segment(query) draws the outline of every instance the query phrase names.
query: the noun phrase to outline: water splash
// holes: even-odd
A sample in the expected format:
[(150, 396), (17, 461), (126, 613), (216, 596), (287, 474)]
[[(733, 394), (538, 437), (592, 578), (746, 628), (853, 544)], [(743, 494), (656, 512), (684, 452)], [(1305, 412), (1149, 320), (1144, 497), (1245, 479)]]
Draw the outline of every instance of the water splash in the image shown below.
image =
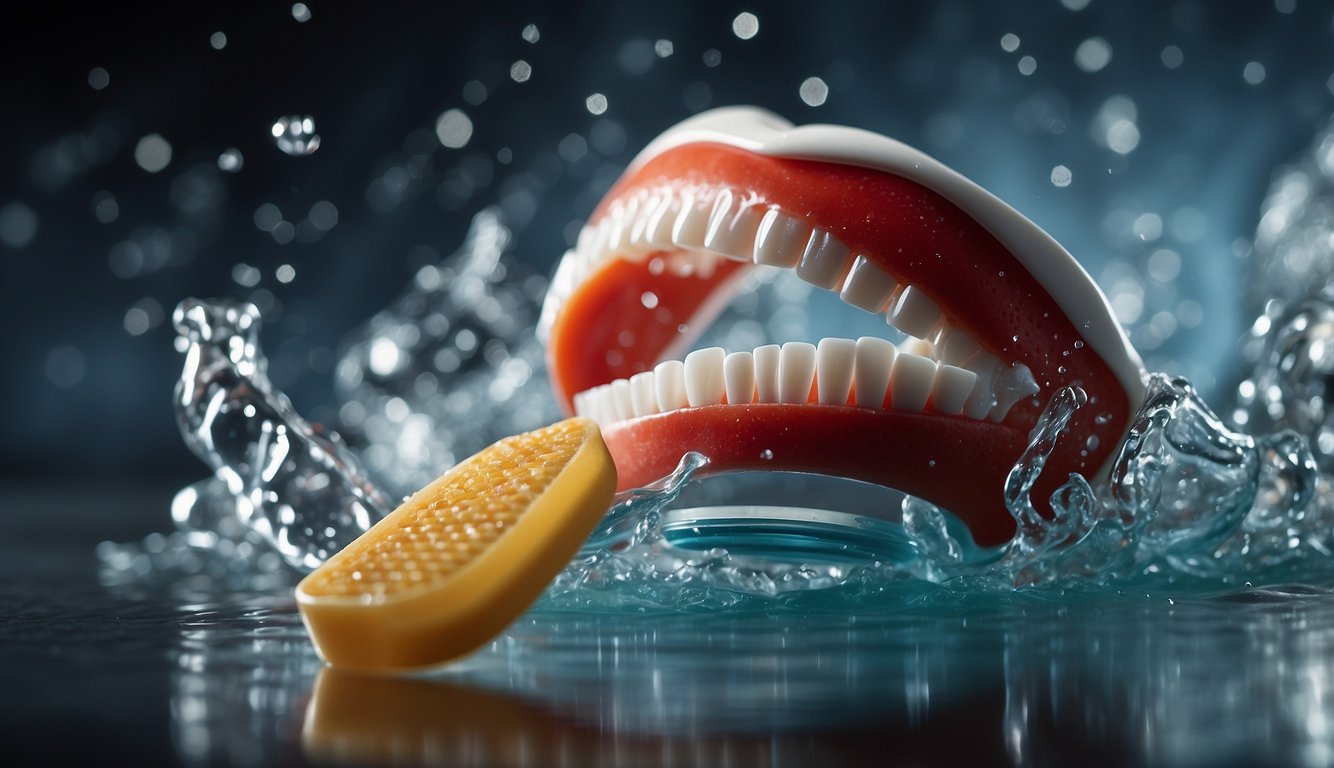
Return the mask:
[(336, 389), (344, 404), (339, 411), (342, 431), (352, 440), (368, 444), (365, 459), (378, 478), (406, 494), (423, 485), (460, 460), (502, 437), (539, 427), (560, 417), (545, 374), (545, 355), (533, 332), (546, 281), (507, 255), (512, 235), (495, 208), (477, 213), (460, 249), (442, 262), (423, 266), (403, 294), (348, 336), (336, 373)]
[[(1016, 586), (1098, 584), (1169, 575), (1206, 579), (1216, 587), (1305, 568), (1307, 573), (1330, 570), (1330, 508), (1318, 495), (1318, 468), (1303, 438), (1289, 430), (1257, 439), (1228, 428), (1183, 380), (1154, 374), (1107, 482), (1096, 484), (1072, 474), (1050, 499), (1051, 515), (1039, 514), (1030, 494), (1068, 423), (1088, 399), (1078, 387), (1059, 390), (1037, 422), (1027, 448), (1008, 478), (1004, 495), (1017, 532), (1008, 545), (988, 550), (975, 546), (961, 521), (919, 499), (905, 499), (900, 523), (833, 510), (746, 508), (719, 516), (717, 508), (671, 509), (707, 458), (688, 453), (673, 474), (658, 484), (622, 494), (574, 561), (551, 585), (542, 602), (549, 609), (666, 607), (693, 610), (790, 602), (807, 593), (828, 592), (853, 605), (897, 594), (891, 586), (912, 579), (968, 590), (1012, 589)], [(174, 319), (189, 348), (177, 397), (183, 434), (190, 447), (215, 469), (215, 478), (183, 490), (172, 513), (188, 546), (209, 550), (269, 547), (297, 569), (310, 569), (360, 533), (390, 505), (342, 442), (303, 421), (267, 379), (256, 339), (259, 313), (248, 304), (186, 300)], [(502, 403), (473, 416), (497, 419)]]
[[(172, 320), (185, 346), (185, 364), (175, 392), (177, 421), (187, 446), (214, 471), (215, 477), (234, 502), (233, 513), (248, 531), (254, 532), (296, 569), (311, 570), (358, 536), (394, 507), (389, 497), (373, 484), (358, 460), (336, 435), (305, 421), (267, 378), (265, 359), (258, 345), (259, 312), (253, 305), (229, 300), (204, 301), (186, 298), (176, 309)], [(208, 532), (232, 541), (238, 537), (221, 522), (229, 519), (225, 503), (219, 503), (216, 485), (196, 494), (194, 503), (180, 499), (173, 515), (182, 531), (197, 537)]]

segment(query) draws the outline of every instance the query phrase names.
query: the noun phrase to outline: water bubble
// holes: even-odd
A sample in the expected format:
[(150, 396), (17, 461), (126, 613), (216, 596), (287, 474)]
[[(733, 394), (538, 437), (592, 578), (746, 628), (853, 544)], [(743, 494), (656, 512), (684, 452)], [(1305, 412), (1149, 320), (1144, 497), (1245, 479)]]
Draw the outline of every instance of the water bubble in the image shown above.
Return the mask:
[(1182, 49), (1175, 45), (1168, 45), (1161, 50), (1160, 57), (1162, 62), (1167, 69), (1177, 69), (1184, 63), (1184, 55)]
[(328, 231), (338, 224), (339, 212), (336, 206), (328, 201), (318, 201), (312, 205), (307, 217), (313, 226), (320, 231)]
[(666, 58), (671, 56), (674, 52), (674, 47), (672, 41), (667, 39), (659, 39), (654, 44), (654, 51), (657, 56), (661, 58)]
[(92, 202), (95, 217), (101, 224), (109, 224), (117, 220), (119, 216), (119, 208), (118, 203), (114, 195), (107, 191), (102, 191), (94, 195)]
[(632, 75), (640, 75), (649, 71), (655, 60), (655, 48), (647, 39), (635, 38), (625, 42), (618, 51), (617, 58), (618, 64), (625, 73)]
[(1266, 76), (1266, 68), (1260, 62), (1254, 61), (1250, 61), (1245, 66), (1243, 72), (1243, 78), (1245, 82), (1251, 85), (1258, 85), (1264, 81)]
[(137, 144), (134, 153), (134, 159), (139, 166), (150, 173), (157, 173), (166, 168), (172, 160), (172, 146), (161, 134), (154, 133), (142, 137)]
[(1050, 176), (1050, 180), (1053, 185), (1059, 188), (1068, 187), (1072, 181), (1072, 173), (1069, 168), (1063, 165), (1057, 165), (1052, 168)]
[(292, 5), (291, 10), (292, 17), (299, 23), (304, 23), (310, 20), (312, 16), (310, 9), (305, 3), (297, 2)]
[(242, 154), (239, 149), (233, 148), (228, 148), (219, 155), (217, 162), (219, 169), (225, 172), (234, 173), (240, 171), (244, 163), (244, 159)]
[(435, 127), (436, 134), (441, 144), (448, 148), (456, 149), (464, 147), (470, 139), (473, 133), (473, 124), (470, 118), (462, 111), (458, 109), (449, 109), (442, 113), (437, 119)]
[(469, 81), (463, 86), (461, 94), (464, 101), (470, 105), (476, 106), (482, 104), (486, 99), (488, 95), (486, 86), (480, 81), (475, 79)]
[(292, 282), (295, 278), (296, 274), (295, 268), (289, 264), (280, 264), (275, 271), (275, 278), (279, 283), (288, 284)]
[(1030, 76), (1036, 71), (1037, 65), (1036, 59), (1030, 55), (1026, 55), (1019, 60), (1017, 67), (1021, 75), (1026, 76)]
[(74, 387), (84, 378), (86, 367), (84, 355), (75, 346), (65, 344), (54, 347), (49, 353), (46, 360), (45, 371), (47, 377), (57, 388), (66, 389)]
[(659, 304), (659, 298), (655, 293), (651, 292), (644, 292), (641, 296), (641, 304), (648, 309), (655, 309)]
[(280, 117), (271, 127), (271, 133), (279, 149), (289, 156), (300, 156), (313, 154), (320, 146), (320, 136), (315, 131), (315, 124), (312, 116), (293, 116)]
[(608, 105), (606, 95), (599, 93), (594, 93), (587, 97), (585, 102), (586, 108), (591, 114), (598, 115), (605, 113)]
[(1106, 133), (1106, 146), (1119, 154), (1128, 154), (1136, 148), (1140, 140), (1140, 133), (1136, 124), (1126, 119), (1119, 119), (1112, 122)]
[(0, 240), (8, 246), (16, 249), (26, 247), (33, 239), (37, 231), (38, 221), (36, 214), (29, 206), (19, 202), (12, 202), (0, 209)]
[(765, 449), (760, 452), (760, 459), (767, 461), (772, 460), (774, 456), (774, 452), (770, 449)]
[(521, 38), (530, 44), (538, 42), (540, 38), (540, 32), (538, 28), (535, 24), (528, 24), (521, 30)]
[(823, 105), (826, 101), (829, 91), (828, 86), (824, 80), (818, 77), (809, 77), (800, 84), (799, 93), (801, 100), (809, 106), (815, 107)]
[(253, 215), (253, 221), (256, 227), (262, 231), (267, 232), (272, 232), (283, 220), (283, 216), (279, 208), (275, 205), (271, 203), (264, 203), (257, 208)]
[(532, 68), (530, 64), (522, 59), (514, 61), (510, 68), (510, 76), (513, 81), (517, 83), (523, 83), (530, 79), (532, 72)]
[(1003, 50), (1008, 53), (1013, 53), (1019, 48), (1021, 41), (1019, 37), (1012, 33), (1007, 33), (1000, 39), (1000, 45)]
[(702, 55), (702, 62), (708, 67), (713, 68), (720, 65), (722, 58), (722, 52), (715, 48), (708, 48)]
[(748, 40), (754, 37), (758, 33), (759, 27), (759, 21), (755, 14), (748, 12), (742, 12), (735, 17), (732, 23), (732, 30), (737, 37), (743, 40)]
[(1106, 67), (1112, 59), (1112, 49), (1110, 45), (1103, 37), (1091, 37), (1080, 43), (1075, 52), (1075, 63), (1081, 70), (1091, 73), (1099, 71)]
[(110, 79), (108, 71), (104, 68), (100, 67), (96, 67), (90, 70), (87, 80), (91, 88), (98, 91), (105, 89), (109, 84)]
[(228, 40), (227, 35), (221, 31), (216, 31), (210, 35), (209, 42), (210, 46), (215, 50), (222, 50), (227, 46)]

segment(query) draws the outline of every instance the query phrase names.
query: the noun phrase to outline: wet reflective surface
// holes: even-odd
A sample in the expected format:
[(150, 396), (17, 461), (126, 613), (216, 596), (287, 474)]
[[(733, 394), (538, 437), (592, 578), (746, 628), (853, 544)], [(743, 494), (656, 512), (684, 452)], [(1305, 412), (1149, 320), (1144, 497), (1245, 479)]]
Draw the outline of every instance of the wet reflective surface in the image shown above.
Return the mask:
[(997, 764), (1321, 765), (1334, 760), (1334, 595), (1322, 589), (1285, 585), (1212, 597), (1180, 584), (1094, 592), (959, 592), (908, 581), (872, 612), (829, 598), (722, 612), (643, 610), (635, 614), (548, 610), (528, 613), (481, 653), (423, 678), (359, 678), (322, 668), (305, 636), (287, 586), (273, 585), (262, 592), (229, 590), (221, 580), (145, 580), (102, 585), (93, 552), (100, 539), (131, 539), (159, 525), (171, 487), (108, 487), (51, 491), (9, 484), (3, 498), (22, 514), (0, 517), (0, 700), (0, 734), (24, 758), (105, 760), (108, 754), (184, 765), (403, 764), (496, 765), (750, 765), (944, 763), (962, 756)]

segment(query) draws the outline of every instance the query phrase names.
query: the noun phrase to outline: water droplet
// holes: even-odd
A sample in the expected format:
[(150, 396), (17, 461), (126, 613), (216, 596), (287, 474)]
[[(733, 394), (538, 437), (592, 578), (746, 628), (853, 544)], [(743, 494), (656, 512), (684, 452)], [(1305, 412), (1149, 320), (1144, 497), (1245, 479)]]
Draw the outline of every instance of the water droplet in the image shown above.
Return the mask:
[(1084, 342), (1080, 340), (1076, 340), (1073, 344), (1075, 350), (1081, 349), (1085, 346)]
[(523, 59), (519, 59), (512, 64), (510, 70), (511, 79), (518, 83), (522, 83), (527, 81), (531, 78), (532, 70), (531, 65)]
[(765, 449), (760, 452), (760, 458), (763, 460), (768, 461), (773, 459), (774, 455), (773, 451), (770, 449)]
[(708, 67), (712, 68), (720, 65), (722, 57), (721, 51), (715, 48), (709, 48), (702, 55), (702, 62)]
[(170, 143), (159, 134), (154, 133), (145, 136), (139, 140), (134, 151), (134, 157), (137, 164), (146, 171), (150, 173), (157, 173), (166, 168), (172, 159), (172, 148)]
[(281, 117), (271, 126), (271, 133), (279, 149), (289, 156), (300, 156), (313, 154), (320, 146), (320, 136), (316, 133), (313, 116), (294, 116)]
[(228, 42), (227, 35), (221, 31), (216, 31), (210, 36), (209, 41), (211, 47), (215, 50), (223, 50), (226, 46)]
[(743, 40), (748, 40), (754, 37), (758, 33), (759, 25), (759, 21), (755, 14), (748, 12), (742, 12), (735, 17), (732, 23), (732, 30), (737, 37)]
[(1099, 71), (1106, 67), (1112, 59), (1112, 49), (1110, 45), (1104, 38), (1095, 36), (1087, 39), (1080, 43), (1075, 53), (1075, 62), (1078, 67), (1085, 72), (1091, 73)]
[(239, 149), (233, 148), (228, 148), (221, 153), (218, 158), (217, 163), (220, 170), (231, 173), (238, 172), (243, 167), (244, 159), (242, 154)]
[(1017, 67), (1021, 75), (1025, 76), (1029, 76), (1035, 73), (1037, 66), (1036, 58), (1030, 55), (1026, 55), (1019, 60)]
[(658, 39), (654, 45), (654, 51), (657, 56), (661, 58), (667, 58), (674, 54), (674, 46), (671, 40), (665, 39)]
[(1012, 53), (1018, 49), (1021, 43), (1020, 37), (1012, 33), (1007, 33), (1001, 37), (1000, 43), (1002, 50), (1008, 53)]
[(654, 292), (644, 292), (641, 296), (641, 304), (647, 309), (653, 309), (657, 307), (659, 303), (659, 298)]
[(819, 77), (809, 77), (800, 84), (799, 91), (799, 96), (804, 103), (813, 107), (821, 106), (826, 102), (829, 91), (827, 83)]
[(310, 9), (305, 3), (297, 2), (292, 5), (291, 9), (291, 13), (294, 19), (299, 23), (304, 23), (310, 20), (312, 16)]
[(523, 40), (529, 43), (537, 43), (540, 39), (540, 32), (538, 28), (535, 24), (528, 24), (522, 29), (521, 36)]
[(594, 93), (586, 98), (586, 108), (591, 114), (600, 115), (606, 112), (608, 105), (607, 99), (605, 95), (600, 93)]
[(31, 242), (37, 231), (38, 221), (35, 213), (29, 206), (15, 201), (0, 208), (0, 241), (13, 248), (23, 248)]
[(435, 129), (437, 137), (443, 146), (453, 149), (462, 148), (467, 144), (473, 133), (473, 124), (470, 118), (462, 111), (458, 109), (449, 109), (442, 113), (436, 121)]
[(1069, 186), (1072, 181), (1072, 174), (1069, 168), (1063, 165), (1057, 165), (1052, 168), (1050, 176), (1050, 180), (1053, 185), (1059, 188), (1064, 188)]
[(1250, 85), (1258, 85), (1264, 81), (1266, 77), (1266, 68), (1260, 62), (1252, 61), (1246, 64), (1243, 71), (1243, 79)]
[(95, 90), (99, 91), (105, 89), (109, 84), (110, 79), (108, 71), (104, 68), (100, 67), (95, 67), (88, 73), (88, 84)]

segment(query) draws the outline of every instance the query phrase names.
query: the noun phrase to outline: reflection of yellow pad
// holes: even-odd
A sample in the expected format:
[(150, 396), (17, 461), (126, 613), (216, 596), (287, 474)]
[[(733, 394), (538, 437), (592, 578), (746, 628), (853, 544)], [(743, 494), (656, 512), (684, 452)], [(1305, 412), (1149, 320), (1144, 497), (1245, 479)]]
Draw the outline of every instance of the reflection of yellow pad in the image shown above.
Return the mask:
[(393, 670), (432, 666), (468, 653), (495, 636), (529, 606), (578, 549), (611, 502), (616, 482), (615, 468), (594, 422), (587, 419), (570, 419), (551, 426), (499, 441), (439, 477), (303, 580), (297, 587), (297, 601), (318, 652), (332, 665), (364, 670)]
[(560, 746), (570, 725), (513, 697), (441, 681), (375, 677), (326, 668), (317, 677), (305, 720), (302, 740), (306, 758), (323, 763), (363, 765), (524, 765), (531, 758), (549, 759), (552, 750)]

